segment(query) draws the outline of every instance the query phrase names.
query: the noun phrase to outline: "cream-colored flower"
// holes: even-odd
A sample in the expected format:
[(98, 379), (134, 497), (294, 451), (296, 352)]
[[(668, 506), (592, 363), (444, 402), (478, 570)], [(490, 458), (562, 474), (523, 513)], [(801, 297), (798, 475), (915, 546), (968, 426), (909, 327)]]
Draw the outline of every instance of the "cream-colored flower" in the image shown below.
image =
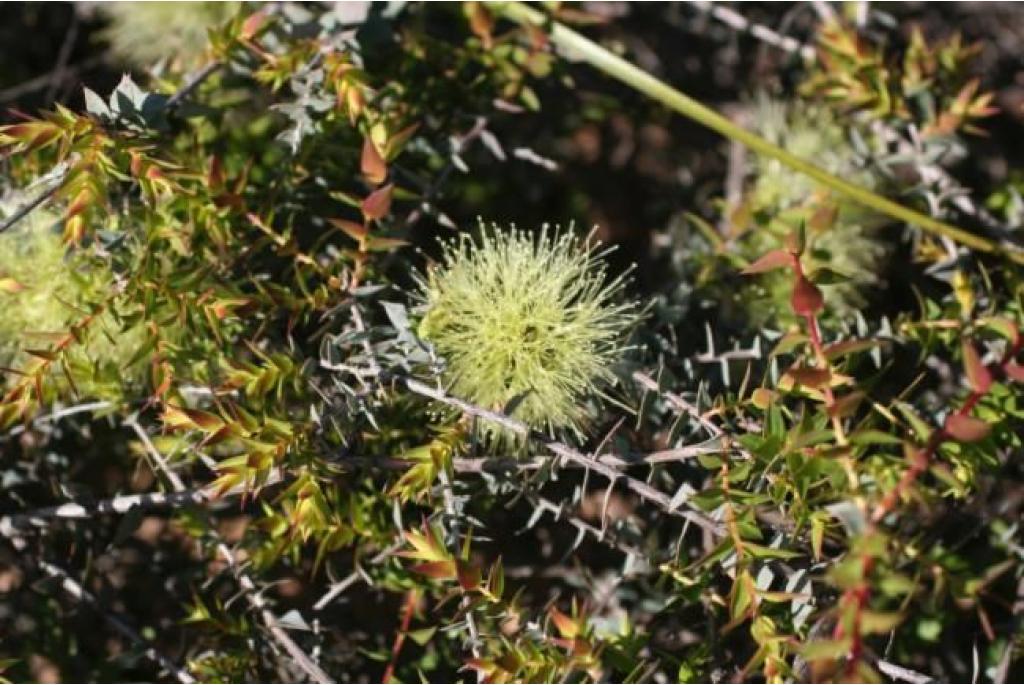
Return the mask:
[[(627, 333), (638, 317), (637, 303), (621, 301), (625, 277), (609, 279), (603, 257), (592, 242), (545, 227), (535, 236), (519, 230), (484, 229), (479, 239), (463, 236), (446, 245), (443, 262), (432, 270), (421, 284), (421, 296), (427, 310), (418, 327), (418, 335), (431, 343), (447, 363), (447, 378), (454, 394), (486, 408), (511, 410), (512, 415), (537, 429), (577, 429), (586, 414), (582, 401), (598, 393), (615, 379), (611, 367), (624, 356)], [(492, 436), (501, 432), (487, 426)]]

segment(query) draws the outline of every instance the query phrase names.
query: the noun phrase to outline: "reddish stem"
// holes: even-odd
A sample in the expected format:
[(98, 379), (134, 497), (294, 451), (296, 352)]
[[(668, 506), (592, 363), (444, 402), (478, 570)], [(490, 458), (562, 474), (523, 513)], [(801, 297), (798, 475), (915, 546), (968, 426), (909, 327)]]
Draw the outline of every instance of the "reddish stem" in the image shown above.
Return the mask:
[(391, 653), (391, 657), (382, 677), (382, 683), (387, 683), (392, 682), (399, 655), (403, 645), (410, 626), (417, 602), (417, 593), (415, 589), (407, 591), (406, 600), (403, 606), (400, 626), (394, 641)]
[[(951, 437), (944, 427), (938, 427), (932, 431), (924, 447), (916, 452), (909, 468), (905, 471), (896, 487), (889, 491), (875, 509), (869, 523), (868, 534), (874, 531), (877, 525), (894, 510), (901, 497), (910, 489), (920, 475), (928, 469), (940, 445)], [(862, 558), (861, 582), (857, 586), (846, 591), (841, 599), (840, 606), (853, 603), (853, 618), (851, 628), (851, 645), (846, 670), (847, 677), (855, 675), (856, 668), (863, 654), (863, 638), (861, 628), (862, 614), (871, 597), (871, 589), (867, 579), (875, 563), (875, 556), (866, 553)], [(988, 369), (1000, 377), (1005, 377), (1007, 367), (1021, 350), (1024, 338), (1019, 338), (1009, 347), (1001, 360)], [(959, 416), (967, 416), (987, 393), (988, 389), (983, 392), (974, 389), (955, 414)], [(845, 634), (840, 616), (833, 634), (834, 639), (842, 639)]]
[[(847, 636), (841, 613), (843, 607), (853, 605), (850, 626), (850, 647), (846, 669), (846, 677), (855, 676), (857, 667), (863, 655), (864, 645), (861, 627), (863, 614), (871, 599), (871, 589), (868, 579), (877, 559), (871, 554), (864, 554), (861, 559), (861, 578), (857, 585), (845, 591), (840, 601), (840, 615), (833, 632), (833, 639), (840, 640)], [(867, 534), (871, 534), (882, 520), (894, 510), (901, 498), (913, 485), (919, 476), (928, 469), (940, 445), (952, 437), (943, 426), (932, 430), (924, 447), (914, 454), (910, 466), (902, 475), (897, 485), (885, 495), (875, 508), (868, 525)], [(824, 368), (829, 366), (822, 339), (816, 312), (801, 313), (806, 322), (810, 343), (819, 362)], [(988, 369), (1005, 378), (1007, 365), (1012, 362), (1024, 343), (1024, 337), (1018, 336), (999, 362)], [(989, 391), (986, 387), (983, 392), (974, 389), (954, 415), (966, 417)], [(792, 266), (798, 283), (806, 278), (798, 255), (792, 254)], [(836, 401), (830, 385), (823, 388), (823, 395), (830, 408)], [(837, 440), (841, 439), (842, 432), (838, 420), (834, 420)]]

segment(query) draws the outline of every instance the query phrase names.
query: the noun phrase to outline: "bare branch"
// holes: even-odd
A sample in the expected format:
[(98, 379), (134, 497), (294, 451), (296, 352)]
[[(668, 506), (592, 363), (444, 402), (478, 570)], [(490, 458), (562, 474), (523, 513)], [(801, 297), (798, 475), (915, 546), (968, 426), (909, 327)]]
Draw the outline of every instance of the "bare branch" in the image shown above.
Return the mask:
[(335, 682), (297, 645), (280, 625), (276, 617), (267, 605), (266, 601), (250, 577), (239, 566), (236, 559), (231, 551), (223, 542), (218, 542), (217, 551), (222, 555), (237, 579), (249, 604), (258, 614), (276, 641), (295, 661), (296, 665), (317, 683), (328, 684)]
[[(321, 611), (338, 596), (357, 582), (365, 578), (365, 574), (355, 570), (339, 582), (333, 583), (329, 589), (313, 606), (313, 611)], [(400, 538), (390, 545), (381, 550), (369, 560), (371, 564), (379, 564), (405, 546), (406, 542), (404, 538)]]
[(720, 4), (701, 0), (693, 0), (690, 5), (738, 31), (745, 32), (757, 39), (791, 54), (796, 54), (806, 61), (813, 61), (816, 56), (813, 47), (805, 45), (793, 38), (782, 34), (764, 25), (752, 22), (733, 10)]
[(935, 681), (929, 676), (883, 660), (879, 660), (876, 664), (879, 671), (895, 680), (911, 683), (920, 684), (931, 683)]
[(544, 436), (533, 431), (524, 423), (503, 414), (485, 409), (448, 395), (440, 389), (433, 388), (411, 378), (402, 378), (403, 382), (410, 391), (460, 409), (467, 414), (491, 421), (516, 434), (542, 443), (547, 450), (566, 460), (587, 468), (614, 482), (622, 482), (629, 490), (654, 503), (667, 513), (689, 520), (712, 534), (720, 536), (724, 534), (723, 526), (699, 511), (679, 509), (686, 501), (678, 501), (645, 482), (623, 474), (613, 466), (604, 463), (592, 456), (588, 456), (561, 442), (549, 440)]
[[(288, 634), (280, 625), (277, 618), (267, 605), (266, 601), (251, 578), (241, 569), (234, 555), (215, 530), (210, 529), (210, 534), (217, 543), (217, 550), (224, 557), (250, 605), (257, 613), (275, 640), (294, 660), (297, 666), (316, 682), (325, 684), (334, 682), (309, 656), (298, 647)], [(155, 463), (162, 469), (172, 484), (180, 493), (184, 493), (182, 481), (167, 466), (166, 461), (139, 425), (131, 419), (137, 432), (143, 440), (143, 444)]]

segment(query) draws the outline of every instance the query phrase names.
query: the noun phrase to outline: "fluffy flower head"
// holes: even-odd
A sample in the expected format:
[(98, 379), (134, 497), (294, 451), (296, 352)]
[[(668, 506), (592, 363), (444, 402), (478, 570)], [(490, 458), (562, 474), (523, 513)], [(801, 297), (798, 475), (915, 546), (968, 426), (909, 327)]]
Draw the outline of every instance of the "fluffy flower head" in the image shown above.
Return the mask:
[(166, 58), (179, 59), (186, 68), (203, 53), (208, 43), (208, 31), (231, 18), (237, 13), (240, 6), (239, 2), (124, 2), (120, 3), (98, 3), (99, 11), (111, 22), (103, 33), (116, 55), (140, 68), (150, 67), (154, 62)]
[[(453, 393), (486, 408), (509, 410), (515, 417), (537, 429), (577, 428), (586, 413), (581, 402), (614, 380), (611, 366), (622, 357), (627, 331), (637, 319), (637, 304), (620, 302), (625, 277), (609, 280), (603, 258), (605, 251), (597, 251), (593, 242), (545, 227), (535, 236), (519, 230), (484, 230), (477, 240), (464, 235), (446, 245), (444, 259), (421, 284), (421, 295), (427, 309), (417, 333), (432, 344), (447, 363), (448, 379)], [(488, 426), (489, 434), (499, 432)]]
[[(816, 182), (772, 159), (756, 158), (756, 174), (747, 195), (752, 211), (774, 217), (769, 227), (751, 232), (745, 241), (745, 256), (751, 259), (783, 245), (785, 236), (802, 223), (808, 225), (808, 251), (805, 261), (805, 268), (827, 267), (847, 277), (844, 282), (826, 287), (831, 306), (844, 315), (865, 306), (867, 295), (883, 286), (880, 274), (884, 273), (890, 250), (881, 229), (886, 223), (885, 217), (848, 200), (824, 195)], [(878, 174), (861, 162), (843, 127), (827, 110), (796, 102), (785, 103), (762, 99), (755, 110), (760, 134), (798, 157), (811, 160), (833, 174), (863, 187), (879, 191), (884, 181)], [(780, 272), (758, 280), (755, 290), (764, 290), (763, 296), (742, 291), (739, 295), (747, 305), (753, 321), (760, 323), (770, 315), (786, 318), (789, 312), (790, 278)], [(835, 210), (834, 220), (826, 227), (815, 230), (813, 216), (824, 205)], [(828, 198), (826, 202), (816, 201), (820, 197)]]

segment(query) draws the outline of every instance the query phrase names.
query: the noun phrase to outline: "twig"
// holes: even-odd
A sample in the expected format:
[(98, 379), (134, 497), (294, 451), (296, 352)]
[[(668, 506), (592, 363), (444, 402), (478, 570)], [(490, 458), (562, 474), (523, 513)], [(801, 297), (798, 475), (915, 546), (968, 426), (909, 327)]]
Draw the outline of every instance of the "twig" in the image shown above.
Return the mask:
[(216, 60), (209, 63), (198, 72), (189, 78), (184, 85), (166, 101), (164, 107), (169, 110), (175, 108), (204, 82), (208, 78), (223, 66), (222, 61)]
[(591, 524), (574, 514), (566, 514), (562, 505), (557, 505), (548, 499), (541, 496), (528, 496), (539, 510), (550, 512), (556, 521), (563, 521), (570, 524), (582, 533), (590, 535), (597, 541), (621, 553), (641, 559), (646, 559), (646, 555), (639, 549), (619, 539), (617, 535), (609, 535), (607, 529), (601, 529)]
[[(357, 569), (343, 579), (333, 584), (329, 589), (313, 606), (313, 611), (321, 611), (339, 595), (366, 576)], [(371, 564), (379, 564), (397, 552), (405, 546), (406, 542), (404, 538), (399, 538), (398, 540), (381, 550), (369, 560)]]
[(50, 187), (25, 204), (18, 208), (14, 213), (0, 221), (0, 233), (5, 232), (43, 203), (53, 196), (60, 188), (64, 179), (63, 174), (60, 179)]
[[(699, 456), (722, 453), (726, 449), (717, 438), (702, 443), (661, 450), (633, 457), (610, 453), (593, 455), (593, 459), (612, 467), (623, 468), (688, 461)], [(462, 474), (509, 471), (535, 471), (550, 465), (552, 456), (536, 456), (527, 458), (509, 457), (454, 458), (452, 462), (455, 472)], [(574, 463), (565, 465), (571, 467), (579, 467), (579, 464)]]
[(54, 69), (51, 71), (49, 83), (43, 99), (48, 102), (52, 101), (56, 95), (78, 34), (79, 25), (79, 21), (77, 12), (72, 12), (71, 19), (58, 55)]
[(657, 381), (642, 372), (636, 371), (633, 375), (633, 379), (646, 389), (659, 394), (670, 404), (696, 421), (715, 438), (723, 440), (722, 448), (726, 447), (724, 441), (728, 441), (728, 446), (735, 450), (746, 459), (754, 459), (749, 451), (733, 442), (724, 430), (704, 416), (696, 407), (679, 395), (671, 392), (662, 390)]
[(62, 589), (75, 600), (89, 605), (99, 612), (103, 617), (113, 628), (135, 644), (144, 648), (143, 652), (145, 656), (159, 665), (174, 676), (181, 683), (191, 684), (197, 681), (185, 670), (177, 666), (158, 652), (152, 644), (144, 638), (131, 626), (117, 616), (103, 610), (97, 599), (64, 571), (58, 567), (45, 561), (40, 561), (39, 566), (47, 575), (60, 581)]
[(689, 520), (712, 534), (721, 536), (723, 531), (722, 525), (696, 510), (681, 510), (677, 508), (686, 502), (677, 502), (664, 493), (643, 481), (631, 477), (620, 472), (616, 468), (584, 454), (561, 442), (549, 440), (544, 436), (533, 431), (525, 424), (504, 414), (488, 410), (450, 396), (441, 390), (433, 388), (411, 378), (401, 378), (410, 391), (457, 408), (469, 415), (489, 420), (518, 435), (538, 441), (557, 456), (590, 469), (613, 482), (622, 482), (627, 488), (643, 498), (655, 503), (666, 513)]
[(235, 557), (224, 542), (218, 542), (217, 549), (225, 559), (240, 585), (250, 606), (258, 613), (261, 619), (276, 640), (295, 661), (297, 666), (316, 682), (327, 685), (334, 682), (306, 653), (299, 648), (287, 633), (280, 625), (276, 617), (267, 606), (266, 601), (252, 580), (239, 566)]
[[(439, 476), (442, 488), (445, 511), (451, 522), (451, 531), (457, 542), (459, 534), (459, 512), (457, 508), (451, 479), (447, 471), (442, 470)], [(474, 657), (479, 659), (480, 653), (480, 637), (473, 610), (472, 601), (469, 595), (465, 594), (462, 598), (461, 605), (465, 613), (465, 618), (470, 640), (470, 648)], [(397, 659), (399, 649), (402, 645), (396, 642), (393, 660)], [(382, 681), (389, 682), (387, 671)], [(481, 680), (478, 671), (478, 682)], [(407, 623), (407, 619), (402, 620)]]
[[(0, 536), (11, 538), (31, 528), (44, 528), (53, 520), (81, 520), (108, 514), (125, 514), (134, 507), (153, 508), (173, 508), (191, 504), (206, 504), (243, 494), (248, 488), (241, 484), (219, 495), (210, 485), (191, 489), (182, 489), (171, 493), (155, 492), (117, 496), (89, 504), (71, 502), (0, 517)], [(623, 468), (630, 466), (669, 463), (688, 459), (704, 454), (719, 454), (723, 449), (714, 445), (701, 444), (654, 452), (633, 462), (613, 454), (598, 455), (593, 458), (612, 467)], [(530, 459), (499, 458), (453, 459), (453, 468), (458, 473), (473, 474), (510, 469), (521, 470), (534, 470), (550, 464), (552, 457), (543, 456)], [(410, 462), (400, 459), (383, 460), (367, 457), (350, 459), (355, 466), (402, 470), (409, 468)], [(348, 578), (335, 585), (329, 593), (318, 602), (318, 610), (335, 596), (358, 578)], [(379, 563), (405, 543), (397, 542), (371, 559), (371, 563)], [(273, 486), (285, 479), (275, 471), (271, 473), (264, 486)], [(150, 441), (147, 449), (154, 447)], [(568, 464), (571, 468), (580, 464)]]
[[(92, 402), (69, 406), (52, 412), (48, 414), (39, 415), (33, 418), (29, 425), (34, 426), (39, 425), (44, 423), (55, 422), (67, 417), (83, 413), (89, 413), (110, 408), (114, 405), (107, 401)], [(15, 426), (8, 431), (7, 437), (12, 437), (20, 434), (24, 432), (28, 429), (26, 425), (22, 423)]]
[(488, 122), (487, 117), (479, 116), (469, 131), (454, 140), (452, 149), (447, 162), (424, 193), (420, 205), (409, 214), (405, 222), (405, 227), (409, 228), (416, 224), (424, 214), (431, 210), (430, 203), (437, 194), (457, 165), (454, 160), (468, 148), (469, 144), (481, 136), (486, 129)]
[(55, 69), (45, 74), (41, 74), (22, 83), (0, 91), (0, 103), (10, 102), (24, 95), (46, 87), (56, 79), (58, 84), (82, 72), (87, 71), (103, 63), (105, 56), (99, 55), (84, 60), (79, 64), (65, 67), (59, 70)]
[(139, 424), (137, 420), (137, 415), (133, 414), (123, 423), (134, 431), (143, 444), (145, 451), (154, 461), (160, 470), (165, 474), (172, 485), (174, 490), (178, 492), (182, 492), (186, 490), (184, 483), (175, 471), (170, 468), (161, 452), (155, 446), (144, 429)]
[[(191, 504), (201, 504), (211, 501), (213, 493), (205, 488), (201, 488), (170, 493), (162, 493), (158, 492), (120, 496), (100, 501), (89, 506), (73, 502), (42, 508), (22, 514), (16, 514), (0, 517), (0, 536), (11, 538), (18, 535), (26, 529), (46, 527), (52, 519), (71, 520), (90, 519), (97, 515), (126, 513), (134, 507), (175, 507)], [(244, 490), (240, 487), (228, 494), (239, 494)]]
[(783, 35), (764, 25), (753, 23), (738, 13), (723, 5), (702, 0), (692, 0), (689, 4), (694, 7), (736, 30), (747, 33), (767, 44), (771, 45), (791, 54), (796, 54), (807, 61), (812, 61), (816, 57), (814, 48), (804, 44), (791, 37)]
[[(211, 529), (209, 533), (213, 539), (217, 541), (217, 550), (225, 559), (236, 578), (249, 604), (258, 614), (264, 624), (276, 641), (294, 660), (297, 666), (316, 682), (326, 684), (335, 682), (306, 654), (300, 649), (281, 626), (253, 581), (240, 567), (234, 555), (215, 530)], [(176, 490), (183, 493), (184, 487), (180, 479), (167, 466), (166, 461), (146, 435), (143, 443), (153, 460), (164, 472)], [(136, 430), (145, 435), (140, 426)]]
[(397, 664), (398, 658), (408, 632), (418, 599), (418, 594), (415, 588), (407, 591), (406, 596), (406, 600), (403, 605), (399, 629), (396, 633), (392, 648), (390, 659), (383, 674), (381, 683), (389, 683), (393, 680), (395, 668)]
[(924, 684), (934, 682), (934, 679), (929, 676), (883, 660), (879, 660), (876, 664), (879, 671), (895, 680), (899, 680), (907, 683)]

